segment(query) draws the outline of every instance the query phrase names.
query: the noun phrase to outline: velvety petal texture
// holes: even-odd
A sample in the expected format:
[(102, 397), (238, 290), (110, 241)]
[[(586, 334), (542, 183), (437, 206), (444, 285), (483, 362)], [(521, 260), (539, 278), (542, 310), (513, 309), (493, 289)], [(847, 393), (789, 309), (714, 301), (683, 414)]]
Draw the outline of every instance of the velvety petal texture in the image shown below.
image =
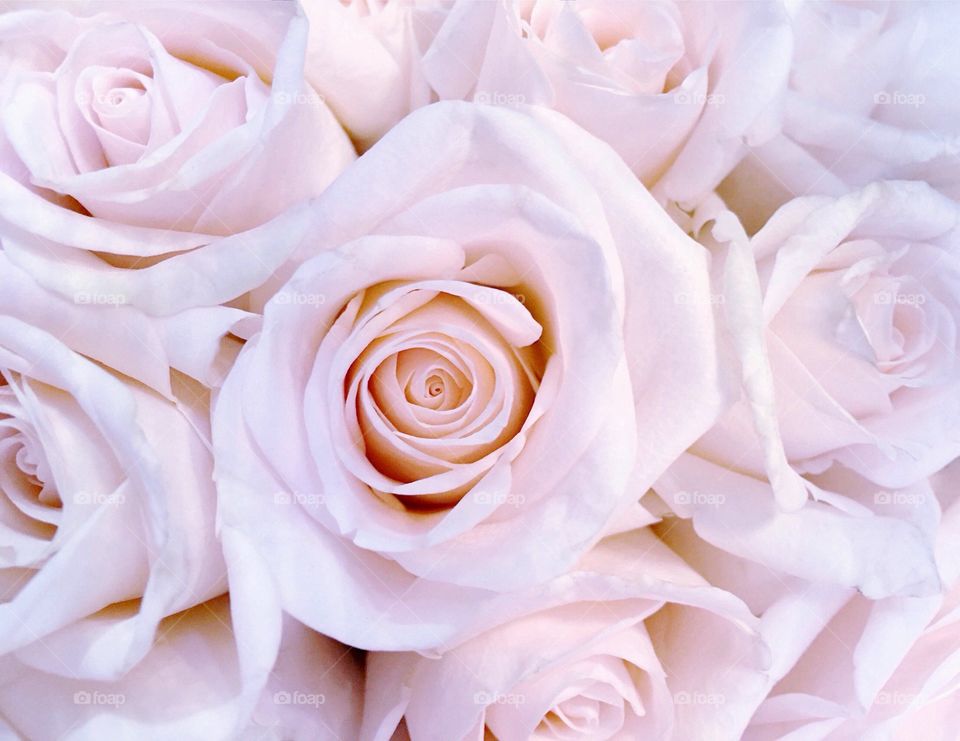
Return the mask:
[(153, 317), (139, 308), (126, 303), (124, 294), (80, 291), (69, 297), (45, 290), (31, 275), (11, 262), (5, 251), (0, 251), (0, 313), (28, 323), (53, 335), (77, 352), (138, 381), (170, 399), (175, 399), (170, 371), (188, 376), (207, 387), (216, 387), (221, 383), (241, 346), (241, 339), (259, 328), (260, 317), (237, 308), (222, 306), (204, 306), (183, 310), (162, 318)]
[[(305, 261), (265, 306), (263, 330), (247, 343), (216, 402), (214, 438), (223, 525), (259, 552), (278, 581), (284, 607), (302, 622), (354, 645), (384, 648), (428, 648), (448, 642), (475, 622), (479, 609), (563, 573), (599, 538), (605, 527), (713, 422), (725, 397), (714, 354), (714, 328), (709, 304), (676, 298), (709, 292), (705, 252), (674, 225), (613, 152), (556, 114), (447, 103), (419, 111), (397, 127), (325, 193), (295, 253)], [(332, 581), (339, 606), (304, 586), (319, 574)]]
[(453, 4), (452, 0), (430, 0), (426, 2), (383, 2), (379, 0), (303, 0), (302, 8), (310, 24), (305, 71), (307, 81), (319, 92), (361, 151), (367, 149), (409, 112), (433, 101), (437, 98), (423, 74), (419, 61)]
[(232, 739), (321, 739), (328, 741), (357, 737), (359, 730), (362, 682), (360, 667), (348, 648), (294, 624), (288, 625), (268, 686), (262, 690), (254, 718), (246, 702), (247, 679), (241, 670), (244, 647), (238, 642), (231, 623), (229, 599), (224, 595), (162, 620), (157, 639), (144, 659), (128, 673), (114, 682), (50, 673), (12, 655), (0, 659), (0, 710), (9, 720), (11, 731), (28, 738), (116, 739), (181, 739), (185, 738)]
[[(580, 599), (547, 610), (536, 610), (493, 627), (436, 658), (413, 653), (369, 653), (362, 739), (391, 739), (398, 724), (415, 739), (483, 738), (485, 734), (506, 741), (530, 739), (696, 738), (712, 734), (734, 739), (748, 720), (753, 706), (740, 704), (740, 692), (762, 686), (768, 656), (748, 612), (727, 594), (708, 588), (690, 568), (647, 529), (605, 539), (584, 560), (573, 575), (580, 581)], [(601, 581), (601, 573), (624, 575), (626, 579), (618, 589)], [(705, 646), (700, 636), (707, 630), (713, 637)], [(726, 690), (736, 681), (738, 694)]]
[(937, 564), (945, 586), (943, 593), (927, 597), (896, 597), (872, 601), (855, 594), (838, 601), (811, 635), (812, 639), (802, 656), (778, 682), (757, 710), (744, 737), (750, 739), (801, 737), (885, 739), (936, 738), (951, 734), (960, 710), (957, 698), (960, 637), (957, 630), (957, 535), (958, 515), (956, 491), (958, 465), (954, 462), (930, 481), (930, 487), (944, 511), (936, 536)]
[(148, 0), (4, 0), (0, 5), (0, 741), (955, 741), (960, 723), (960, 62), (960, 4), (946, 0)]

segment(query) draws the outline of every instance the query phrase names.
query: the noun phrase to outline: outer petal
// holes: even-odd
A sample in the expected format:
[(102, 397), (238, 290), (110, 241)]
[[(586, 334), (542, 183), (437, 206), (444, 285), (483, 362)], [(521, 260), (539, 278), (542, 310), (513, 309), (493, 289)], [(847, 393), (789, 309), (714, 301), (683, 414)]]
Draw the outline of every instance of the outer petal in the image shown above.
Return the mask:
[[(933, 555), (933, 544), (925, 531), (909, 521), (860, 509), (857, 515), (823, 502), (811, 502), (795, 512), (778, 511), (768, 484), (727, 469), (691, 454), (685, 454), (656, 485), (657, 492), (667, 501), (679, 504), (680, 512), (694, 516), (694, 525), (699, 535), (719, 548), (813, 582), (823, 582), (857, 588), (873, 599), (893, 595), (924, 596), (937, 592), (940, 586)], [(811, 548), (809, 539), (815, 535), (819, 547)]]
[(228, 599), (225, 595), (168, 618), (161, 622), (157, 639), (142, 662), (125, 675), (111, 682), (48, 674), (11, 656), (0, 659), (0, 710), (18, 734), (28, 738), (124, 739), (163, 739), (206, 738), (225, 741), (238, 738), (331, 739), (356, 738), (359, 723), (361, 671), (349, 649), (290, 622), (268, 686), (258, 698), (262, 712), (252, 725), (246, 721), (258, 699), (249, 697), (242, 655), (247, 650), (233, 630)]
[(219, 384), (240, 344), (232, 332), (242, 333), (241, 327), (255, 325), (254, 317), (238, 309), (223, 307), (208, 307), (186, 310), (168, 318), (158, 319), (148, 318), (138, 309), (127, 305), (127, 295), (79, 291), (68, 299), (44, 290), (25, 272), (11, 263), (6, 252), (0, 252), (0, 310), (60, 338), (73, 349), (145, 384), (168, 398), (172, 397), (169, 372), (172, 367), (212, 387)]
[[(487, 254), (494, 243), (557, 308), (543, 307), (555, 315), (560, 352), (570, 337), (575, 337), (557, 419), (578, 419), (568, 436), (579, 441), (580, 460), (557, 461), (547, 480), (568, 469), (570, 476), (551, 487), (542, 485), (544, 456), (554, 455), (548, 419), (528, 444), (541, 455), (516, 461), (515, 474), (531, 497), (519, 513), (507, 512), (438, 548), (384, 558), (380, 553), (409, 549), (361, 539), (333, 524), (322, 499), (306, 519), (297, 499), (321, 494), (311, 467), (323, 443), (317, 438), (313, 457), (303, 446), (303, 400), (313, 410), (312, 396), (299, 398), (317, 340), (337, 302), (322, 304), (317, 322), (293, 321), (298, 309), (270, 305), (265, 333), (246, 347), (218, 399), (215, 424), (219, 482), (225, 524), (243, 535), (263, 557), (278, 580), (284, 606), (306, 624), (357, 645), (424, 647), (452, 640), (469, 620), (471, 600), (496, 597), (454, 583), (500, 589), (528, 587), (560, 574), (597, 539), (633, 491), (644, 491), (662, 470), (715, 419), (724, 391), (717, 369), (713, 320), (708, 301), (677, 302), (676, 291), (697, 295), (708, 291), (705, 252), (680, 232), (612, 152), (555, 113), (533, 112), (537, 120), (514, 112), (448, 102), (413, 114), (343, 175), (316, 204), (313, 225), (300, 240), (302, 258), (352, 242), (348, 247), (306, 263), (290, 284), (292, 290), (308, 290), (307, 276), (333, 271), (342, 278), (330, 290), (341, 291), (362, 275), (366, 252), (392, 240), (429, 239), (460, 242), (469, 261)], [(616, 323), (624, 315), (643, 452), (634, 471), (627, 470), (634, 430), (628, 409), (604, 418), (604, 405), (589, 409), (576, 400), (577, 381), (608, 379), (604, 400), (628, 396)], [(359, 629), (316, 595), (299, 587), (307, 573), (322, 573), (353, 595), (344, 604), (364, 604), (378, 612), (395, 608), (383, 621)], [(578, 285), (601, 287), (589, 315), (605, 331), (595, 338), (573, 309)], [(288, 379), (280, 396), (265, 404), (258, 397), (279, 356)], [(652, 345), (684, 372), (680, 379), (655, 360)], [(449, 614), (445, 621), (414, 629), (429, 604), (430, 614)], [(527, 570), (511, 568), (519, 552), (529, 554)], [(587, 502), (583, 494), (595, 486), (601, 469), (603, 489)], [(393, 260), (387, 268), (396, 273), (417, 264)], [(577, 347), (592, 347), (589, 360), (576, 357)], [(344, 488), (328, 495), (350, 503)], [(409, 183), (398, 200), (395, 182)], [(409, 598), (413, 614), (397, 612)], [(285, 441), (273, 433), (280, 428), (290, 431)], [(275, 340), (286, 322), (287, 341)], [(675, 414), (680, 398), (686, 411)], [(634, 488), (625, 492), (629, 473)]]

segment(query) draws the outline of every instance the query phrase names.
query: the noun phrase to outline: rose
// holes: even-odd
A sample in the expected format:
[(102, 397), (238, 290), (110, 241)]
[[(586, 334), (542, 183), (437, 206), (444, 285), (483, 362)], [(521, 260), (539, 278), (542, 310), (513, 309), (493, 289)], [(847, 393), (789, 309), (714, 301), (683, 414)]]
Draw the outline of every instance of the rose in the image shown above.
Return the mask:
[(751, 232), (758, 230), (773, 211), (794, 196), (821, 194), (837, 196), (880, 179), (922, 179), (954, 198), (960, 197), (960, 183), (954, 163), (958, 145), (956, 130), (957, 102), (952, 90), (956, 83), (957, 47), (953, 40), (960, 18), (954, 3), (903, 3), (886, 1), (867, 5), (837, 2), (797, 4), (794, 19), (796, 44), (785, 104), (782, 133), (754, 148), (721, 187), (721, 193)]
[[(956, 709), (955, 678), (957, 631), (951, 615), (955, 610), (958, 573), (956, 467), (955, 462), (923, 485), (927, 508), (914, 512), (914, 521), (936, 544), (936, 572), (944, 588), (923, 596), (886, 596), (875, 601), (850, 588), (833, 584), (829, 569), (846, 568), (847, 554), (837, 550), (833, 527), (807, 528), (806, 534), (816, 533), (815, 548), (807, 540), (809, 560), (823, 559), (823, 570), (808, 580), (782, 572), (776, 562), (751, 563), (707, 544), (685, 523), (666, 521), (655, 529), (672, 549), (678, 552), (712, 584), (742, 596), (760, 620), (760, 632), (770, 653), (766, 686), (760, 686), (753, 696), (759, 706), (743, 739), (770, 739), (792, 734), (816, 737), (913, 738), (927, 729), (934, 737), (950, 724), (945, 716)], [(878, 541), (877, 552), (898, 546), (895, 537)], [(786, 530), (771, 533), (791, 548)], [(906, 565), (920, 572), (926, 567), (915, 561)], [(900, 559), (911, 555), (900, 551)], [(891, 496), (893, 507), (899, 499)]]
[[(125, 675), (109, 682), (64, 675), (55, 662), (44, 668), (12, 655), (0, 658), (0, 711), (23, 737), (92, 739), (148, 737), (154, 739), (208, 738), (218, 740), (265, 737), (337, 739), (356, 738), (360, 719), (361, 670), (349, 650), (290, 621), (284, 627), (283, 645), (267, 686), (252, 698), (258, 708), (251, 723), (250, 676), (240, 672), (251, 647), (238, 642), (231, 625), (229, 600), (225, 595), (167, 618), (159, 625), (158, 638), (142, 662)], [(300, 701), (323, 699), (321, 716)]]
[[(646, 529), (605, 540), (585, 558), (575, 577), (583, 583), (596, 567), (628, 584), (633, 579), (650, 585), (644, 599), (625, 599), (628, 590), (591, 589), (574, 602), (510, 619), (433, 659), (416, 653), (369, 653), (367, 661), (367, 686), (363, 738), (388, 739), (400, 721), (415, 741), (491, 736), (504, 741), (524, 739), (671, 738), (739, 738), (754, 708), (753, 693), (764, 686), (765, 650), (741, 621), (730, 595), (710, 587)], [(695, 604), (687, 602), (699, 589), (701, 593)]]
[[(800, 578), (780, 570), (777, 561), (758, 563), (744, 560), (699, 538), (689, 524), (668, 519), (654, 528), (664, 541), (712, 584), (741, 596), (760, 619), (760, 631), (770, 655), (765, 682), (753, 687), (752, 698), (759, 707), (742, 739), (774, 739), (793, 733), (812, 737), (913, 738), (926, 727), (936, 734), (948, 725), (941, 712), (956, 707), (956, 697), (948, 698), (955, 684), (956, 632), (949, 616), (956, 602), (955, 590), (958, 576), (956, 485), (957, 468), (955, 463), (925, 483), (926, 499), (933, 504), (915, 521), (936, 540), (936, 571), (945, 588), (924, 596), (888, 596), (872, 600), (852, 588), (835, 584), (829, 569), (847, 568), (848, 555), (836, 549), (835, 527), (808, 528), (800, 534), (807, 539), (808, 561), (822, 560), (821, 573)], [(785, 528), (770, 534), (790, 549), (789, 532)], [(893, 537), (879, 540), (877, 552), (899, 545)], [(794, 562), (804, 555), (791, 553)]]
[[(0, 142), (0, 222), (6, 254), (46, 286), (68, 296), (123, 294), (129, 304), (156, 313), (219, 303), (257, 286), (276, 265), (260, 267), (265, 250), (249, 244), (255, 237), (223, 242), (216, 237), (246, 232), (318, 193), (356, 156), (346, 136), (321, 99), (301, 78), (307, 25), (290, 4), (217, 3), (203, 8), (161, 3), (142, 6), (91, 3), (92, 15), (70, 4), (35, 6), (3, 15), (0, 38), (10, 52), (0, 63)], [(223, 270), (225, 251), (230, 251), (232, 270)], [(263, 182), (283, 184), (263, 189)]]
[[(753, 612), (761, 617), (761, 632), (771, 653), (767, 685), (754, 695), (759, 706), (743, 738), (753, 739), (780, 738), (791, 733), (815, 737), (906, 738), (942, 733), (956, 707), (955, 672), (957, 629), (951, 615), (955, 610), (958, 573), (956, 481), (958, 470), (956, 462), (932, 478), (925, 490), (935, 504), (924, 526), (935, 536), (937, 567), (944, 591), (922, 597), (890, 597), (873, 601), (851, 589), (830, 585), (827, 579), (801, 580), (764, 565), (752, 564), (706, 544), (688, 526), (665, 523), (657, 528), (672, 549), (679, 551), (711, 583), (744, 596)], [(829, 550), (832, 544), (817, 542), (817, 550)], [(833, 564), (843, 563), (843, 556), (834, 552)]]
[(306, 79), (321, 94), (362, 151), (367, 149), (408, 113), (435, 100), (435, 95), (424, 78), (418, 62), (453, 2), (446, 0), (385, 2), (362, 0), (348, 0), (333, 2), (326, 0), (305, 0), (302, 4), (310, 25), (305, 71)]
[[(742, 361), (745, 396), (656, 485), (657, 490), (680, 515), (693, 517), (698, 533), (717, 546), (802, 578), (859, 587), (868, 597), (930, 594), (938, 589), (929, 521), (937, 516), (936, 500), (927, 489), (926, 479), (959, 453), (960, 443), (954, 420), (958, 411), (955, 319), (957, 312), (956, 205), (921, 183), (877, 184), (839, 199), (799, 198), (781, 209), (750, 242), (732, 226), (729, 211), (715, 218), (704, 239), (720, 258), (726, 253), (724, 320)], [(722, 499), (718, 508), (680, 500), (676, 494), (692, 491)], [(822, 546), (811, 550), (810, 537)]]
[(313, 0), (304, 4), (313, 26), (306, 74), (361, 143), (371, 144), (405, 113), (437, 97), (511, 106), (534, 104), (555, 108), (613, 146), (648, 186), (665, 199), (694, 202), (722, 180), (745, 152), (744, 141), (759, 145), (777, 132), (780, 97), (788, 69), (792, 39), (786, 17), (777, 4), (725, 3), (722, 14), (711, 3), (593, 0), (570, 3), (557, 0), (476, 2), (370, 3), (360, 0), (346, 4)]
[(111, 679), (131, 668), (148, 650), (158, 622), (166, 617), (225, 591), (225, 568), (220, 547), (211, 537), (214, 521), (215, 495), (211, 479), (212, 460), (200, 434), (207, 412), (207, 392), (182, 378), (174, 378), (168, 399), (71, 351), (50, 334), (19, 319), (5, 315), (0, 320), (0, 494), (0, 581), (5, 600), (0, 606), (0, 655), (16, 650), (20, 659), (38, 668), (95, 679)]
[[(704, 255), (657, 206), (612, 151), (551, 111), (523, 113), (461, 103), (434, 105), (410, 116), (337, 181), (317, 203), (313, 230), (300, 237), (299, 255), (309, 258), (265, 307), (263, 331), (243, 349), (214, 405), (214, 435), (223, 535), (227, 550), (257, 554), (279, 587), (282, 606), (303, 623), (354, 646), (385, 648), (433, 647), (455, 638), (500, 603), (520, 600), (505, 593), (546, 581), (568, 569), (617, 515), (713, 420), (722, 401), (709, 302), (677, 302), (674, 295), (709, 293)], [(317, 600), (309, 584), (322, 572), (345, 609)], [(293, 300), (292, 296), (324, 296), (322, 301)]]
[[(780, 98), (788, 70), (792, 38), (786, 15), (777, 3), (724, 3), (721, 9), (713, 3), (604, 0), (538, 0), (519, 3), (461, 1), (455, 4), (423, 55), (421, 72), (441, 99), (467, 99), (503, 105), (534, 104), (555, 108), (612, 146), (659, 198), (693, 203), (721, 182), (745, 152), (744, 141), (756, 144), (769, 139), (777, 131)], [(415, 28), (431, 38), (430, 24), (421, 21)]]
[[(765, 338), (773, 374), (778, 426), (787, 458), (800, 473), (819, 473), (836, 461), (885, 487), (904, 487), (927, 477), (960, 454), (960, 439), (954, 421), (960, 410), (960, 374), (957, 367), (960, 263), (956, 230), (957, 206), (924, 184), (900, 182), (874, 185), (838, 199), (797, 199), (780, 210), (750, 242), (762, 283)], [(713, 449), (722, 433), (718, 433), (704, 449)]]

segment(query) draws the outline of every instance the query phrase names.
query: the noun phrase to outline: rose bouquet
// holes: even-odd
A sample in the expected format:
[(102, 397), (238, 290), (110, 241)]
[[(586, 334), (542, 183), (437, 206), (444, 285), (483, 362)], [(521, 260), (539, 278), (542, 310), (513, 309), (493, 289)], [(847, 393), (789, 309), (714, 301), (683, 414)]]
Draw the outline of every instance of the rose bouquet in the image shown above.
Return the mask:
[(960, 726), (960, 117), (960, 4), (659, 0), (97, 0), (6, 2), (0, 8), (0, 739), (224, 739), (423, 741), (562, 739), (954, 739)]

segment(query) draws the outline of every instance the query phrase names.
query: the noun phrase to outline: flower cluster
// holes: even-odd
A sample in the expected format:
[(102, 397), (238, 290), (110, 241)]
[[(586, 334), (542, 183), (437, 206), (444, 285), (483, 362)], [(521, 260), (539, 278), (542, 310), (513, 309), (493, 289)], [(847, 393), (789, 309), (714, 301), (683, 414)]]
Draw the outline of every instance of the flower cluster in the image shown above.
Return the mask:
[(165, 0), (11, 1), (0, 11), (0, 738), (25, 739), (527, 740), (949, 738), (960, 717), (960, 114), (960, 5), (946, 3), (743, 0)]

